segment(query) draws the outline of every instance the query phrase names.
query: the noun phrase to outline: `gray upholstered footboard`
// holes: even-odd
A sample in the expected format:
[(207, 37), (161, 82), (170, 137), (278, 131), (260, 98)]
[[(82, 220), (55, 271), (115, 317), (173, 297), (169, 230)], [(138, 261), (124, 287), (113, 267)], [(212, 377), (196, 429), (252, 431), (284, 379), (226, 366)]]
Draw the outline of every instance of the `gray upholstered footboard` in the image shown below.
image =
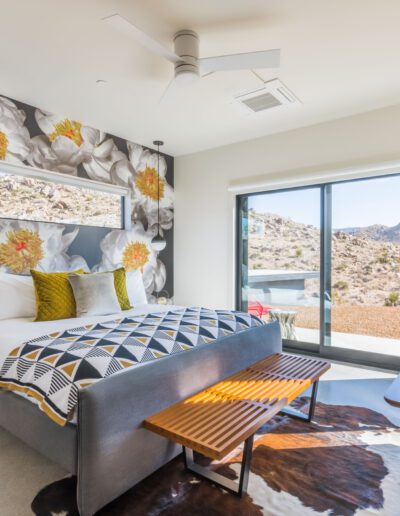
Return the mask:
[(222, 379), (271, 353), (281, 351), (281, 338), (278, 322), (254, 328), (187, 352), (142, 364), (91, 386), (81, 391), (79, 397), (78, 432), (78, 487), (77, 498), (81, 516), (91, 516), (99, 509), (166, 463), (181, 451), (178, 446), (142, 428), (142, 421), (148, 416)]

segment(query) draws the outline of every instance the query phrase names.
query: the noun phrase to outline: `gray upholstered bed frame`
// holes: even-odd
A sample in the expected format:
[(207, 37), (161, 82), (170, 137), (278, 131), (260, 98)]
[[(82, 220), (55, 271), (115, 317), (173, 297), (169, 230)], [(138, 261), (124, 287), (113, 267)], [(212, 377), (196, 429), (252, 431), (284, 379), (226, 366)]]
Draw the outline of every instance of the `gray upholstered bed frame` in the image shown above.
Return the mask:
[(32, 403), (10, 392), (0, 392), (0, 425), (78, 477), (77, 498), (80, 516), (91, 516), (102, 507), (162, 466), (181, 452), (181, 447), (142, 428), (142, 421), (148, 416), (182, 399), (191, 395), (272, 353), (281, 351), (281, 338), (278, 322), (259, 327), (256, 327), (180, 354), (145, 363), (108, 378), (80, 391), (78, 410), (78, 423), (61, 427), (54, 423)]

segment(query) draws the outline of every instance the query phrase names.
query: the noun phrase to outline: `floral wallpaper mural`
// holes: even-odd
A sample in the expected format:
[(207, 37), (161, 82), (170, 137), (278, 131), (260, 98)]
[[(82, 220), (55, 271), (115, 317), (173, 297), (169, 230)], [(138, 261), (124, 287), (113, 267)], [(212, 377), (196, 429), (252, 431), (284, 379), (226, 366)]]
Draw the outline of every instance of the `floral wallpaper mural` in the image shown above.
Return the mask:
[(69, 256), (66, 251), (79, 232), (79, 227), (70, 232), (65, 232), (65, 226), (57, 224), (46, 224), (34, 222), (2, 220), (0, 224), (0, 271), (16, 274), (28, 274), (31, 268), (50, 272), (55, 271), (82, 269), (89, 271), (87, 263), (82, 256)]
[[(98, 228), (92, 227), (89, 231), (98, 232), (98, 258), (95, 264), (85, 258), (87, 251), (84, 247), (85, 239), (80, 237), (83, 227), (49, 223), (12, 220), (0, 198), (0, 269), (16, 274), (28, 274), (30, 267), (50, 271), (83, 268), (87, 270), (105, 270), (123, 265), (128, 270), (141, 269), (149, 299), (158, 292), (165, 291), (171, 298), (173, 294), (173, 157), (161, 153), (158, 173), (157, 168), (157, 155), (155, 151), (87, 126), (83, 122), (63, 116), (55, 115), (0, 95), (0, 173), (2, 161), (35, 167), (127, 187), (131, 190), (132, 226), (130, 230), (109, 230), (100, 232)], [(155, 252), (150, 243), (158, 228), (157, 212), (158, 194), (160, 207), (160, 231), (166, 238), (167, 246), (161, 253)], [(75, 254), (71, 257), (70, 246), (74, 247)]]
[(98, 267), (101, 270), (109, 270), (117, 267), (122, 264), (128, 272), (138, 269), (142, 272), (144, 285), (148, 293), (155, 291), (160, 292), (163, 288), (166, 281), (166, 268), (162, 261), (158, 258), (151, 245), (151, 241), (155, 233), (143, 230), (144, 228), (141, 222), (137, 222), (129, 231), (114, 230), (107, 234), (100, 244), (102, 252), (102, 260)]

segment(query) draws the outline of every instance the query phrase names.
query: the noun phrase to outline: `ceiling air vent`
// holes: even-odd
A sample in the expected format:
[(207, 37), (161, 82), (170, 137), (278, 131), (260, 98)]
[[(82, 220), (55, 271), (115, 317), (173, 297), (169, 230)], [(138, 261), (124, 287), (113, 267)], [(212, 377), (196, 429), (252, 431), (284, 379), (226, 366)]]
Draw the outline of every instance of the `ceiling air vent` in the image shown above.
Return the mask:
[(265, 82), (263, 86), (255, 90), (241, 94), (235, 97), (235, 103), (239, 104), (246, 112), (259, 113), (283, 105), (292, 105), (299, 104), (299, 100), (295, 96), (279, 79), (273, 79), (273, 80)]

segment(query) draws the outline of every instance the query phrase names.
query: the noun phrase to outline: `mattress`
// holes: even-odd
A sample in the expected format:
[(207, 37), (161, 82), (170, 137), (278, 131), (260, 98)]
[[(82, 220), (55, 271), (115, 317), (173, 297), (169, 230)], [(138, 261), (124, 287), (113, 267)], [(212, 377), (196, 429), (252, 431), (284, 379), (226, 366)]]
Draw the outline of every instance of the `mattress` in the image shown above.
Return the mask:
[[(78, 326), (103, 322), (123, 316), (126, 317), (149, 313), (161, 313), (173, 309), (181, 308), (181, 307), (170, 305), (147, 304), (145, 305), (139, 305), (132, 310), (101, 316), (96, 316), (39, 322), (35, 322), (30, 318), (9, 319), (0, 321), (0, 363), (1, 365), (11, 351), (22, 344), (30, 340), (53, 332), (66, 330), (74, 328)], [(38, 403), (35, 399), (21, 392), (12, 393), (27, 399), (34, 404)], [(76, 423), (76, 415), (70, 422)], [(4, 391), (0, 390), (0, 394)]]

